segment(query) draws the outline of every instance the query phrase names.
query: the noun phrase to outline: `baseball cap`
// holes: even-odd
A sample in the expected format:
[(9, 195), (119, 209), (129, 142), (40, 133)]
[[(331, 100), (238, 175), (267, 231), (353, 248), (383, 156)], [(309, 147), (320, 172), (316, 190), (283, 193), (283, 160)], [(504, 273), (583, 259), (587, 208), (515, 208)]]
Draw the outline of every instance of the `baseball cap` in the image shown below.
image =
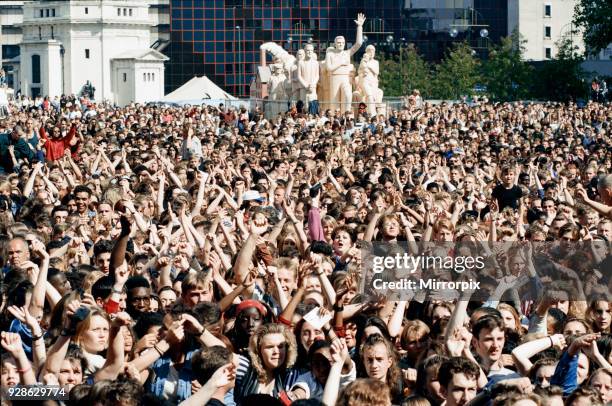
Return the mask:
[(250, 201), (252, 200), (260, 202), (260, 203), (264, 201), (264, 200), (260, 193), (256, 190), (249, 190), (245, 192), (244, 193), (242, 197), (243, 201)]

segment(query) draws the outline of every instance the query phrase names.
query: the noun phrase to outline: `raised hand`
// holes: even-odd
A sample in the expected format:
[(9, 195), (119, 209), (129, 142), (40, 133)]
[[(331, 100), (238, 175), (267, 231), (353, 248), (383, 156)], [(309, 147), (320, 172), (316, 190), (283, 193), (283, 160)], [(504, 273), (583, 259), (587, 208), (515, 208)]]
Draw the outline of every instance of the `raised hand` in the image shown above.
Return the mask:
[(33, 335), (40, 335), (40, 327), (38, 322), (36, 318), (29, 313), (28, 307), (25, 306), (21, 307), (13, 306), (9, 306), (7, 309), (13, 316), (21, 322), (27, 325), (31, 330)]
[(141, 381), (141, 377), (140, 372), (137, 367), (129, 363), (125, 363), (123, 370), (123, 373), (133, 380), (137, 381)]
[(568, 352), (572, 355), (577, 354), (579, 350), (583, 350), (587, 349), (597, 340), (601, 337), (601, 333), (593, 333), (587, 334), (581, 336), (574, 339), (570, 345)]
[(211, 251), (208, 257), (208, 264), (211, 268), (213, 273), (213, 275), (221, 273), (220, 272), (222, 263), (221, 259), (216, 252), (212, 251)]
[(129, 270), (126, 262), (124, 261), (120, 266), (115, 269), (114, 275), (115, 285), (121, 285), (122, 288), (124, 284), (125, 284), (129, 276)]
[(132, 321), (132, 320), (129, 314), (125, 312), (119, 312), (114, 314), (114, 318), (112, 320), (112, 324), (113, 326), (118, 328), (120, 327), (129, 325)]
[[(556, 334), (549, 337), (551, 338), (553, 345), (553, 347), (557, 349), (558, 350), (562, 350), (566, 347), (566, 343), (565, 336), (562, 334)], [(592, 343), (596, 345), (596, 341), (592, 341), (594, 342)]]
[(93, 296), (94, 295), (92, 295), (88, 293), (85, 293), (83, 294), (82, 305), (91, 308), (93, 308), (97, 306), (97, 304)]
[(0, 332), (0, 344), (2, 348), (13, 355), (18, 354), (23, 351), (22, 343), (20, 335), (16, 333), (4, 332)]
[(256, 213), (252, 220), (250, 221), (249, 228), (252, 234), (260, 235), (265, 234), (268, 228), (268, 221), (263, 213)]
[(305, 281), (308, 276), (313, 273), (313, 269), (314, 263), (310, 260), (303, 262), (299, 265), (298, 270), (298, 286), (302, 287), (305, 286)]
[(184, 340), (185, 336), (185, 329), (182, 321), (175, 321), (172, 325), (167, 332), (166, 339), (171, 345), (175, 345), (179, 344)]
[(144, 349), (151, 348), (157, 343), (158, 339), (157, 333), (150, 333), (145, 335), (139, 340), (138, 340), (134, 346), (134, 353), (138, 353), (144, 350)]
[(348, 350), (345, 341), (342, 339), (337, 339), (332, 342), (330, 350), (331, 356), (331, 362), (332, 366), (335, 365), (343, 365), (344, 362), (348, 354)]
[(34, 263), (30, 261), (25, 261), (20, 264), (19, 263), (19, 268), (27, 273), (28, 276), (30, 281), (34, 284), (35, 284), (38, 279), (39, 271), (39, 266)]
[(402, 369), (404, 382), (409, 383), (407, 384), (412, 384), (416, 383), (417, 375), (417, 370), (413, 368), (409, 368), (405, 370), (403, 370)]
[(220, 388), (224, 386), (228, 385), (235, 380), (236, 376), (236, 368), (233, 363), (229, 363), (216, 370), (212, 376), (209, 381), (215, 388)]
[(58, 379), (56, 375), (52, 373), (48, 373), (44, 375), (43, 376), (43, 382), (45, 385), (54, 386), (59, 386), (60, 384)]
[(37, 239), (34, 239), (31, 244), (30, 249), (33, 254), (41, 258), (44, 258), (49, 256), (49, 255), (46, 250), (44, 243), (43, 243)]
[(200, 322), (191, 315), (187, 314), (183, 314), (179, 317), (185, 330), (188, 332), (196, 334), (202, 334), (204, 328)]
[(160, 257), (157, 261), (157, 267), (160, 268), (164, 268), (170, 265), (171, 264), (171, 260), (169, 257), (163, 256), (165, 257)]

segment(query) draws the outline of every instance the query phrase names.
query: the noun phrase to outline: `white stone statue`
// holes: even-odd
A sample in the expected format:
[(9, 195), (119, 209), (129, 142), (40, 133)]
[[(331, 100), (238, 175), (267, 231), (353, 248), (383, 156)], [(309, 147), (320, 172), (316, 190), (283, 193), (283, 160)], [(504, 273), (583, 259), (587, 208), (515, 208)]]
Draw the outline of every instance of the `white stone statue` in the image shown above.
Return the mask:
[(271, 74), (269, 92), (269, 101), (271, 101), (270, 106), (270, 111), (271, 117), (275, 117), (279, 113), (286, 110), (286, 103), (288, 99), (288, 96), (286, 92), (286, 87), (287, 77), (285, 73), (285, 67), (281, 64), (270, 64)]
[(291, 67), (291, 98), (292, 104), (296, 103), (300, 100), (305, 103), (306, 88), (304, 87), (299, 79), (298, 74), (299, 66), (301, 62), (304, 62), (305, 58), (305, 50), (301, 49), (297, 51), (295, 64)]
[(345, 46), (346, 42), (343, 36), (335, 37), (334, 46), (327, 49), (325, 61), (325, 66), (330, 75), (329, 80), (329, 99), (332, 109), (341, 108), (342, 113), (351, 110), (352, 92), (351, 79), (351, 74), (354, 68), (351, 62), (351, 58), (359, 49), (363, 42), (363, 24), (366, 18), (364, 14), (360, 13), (355, 21), (357, 28), (356, 42), (349, 50), (345, 50)]
[(283, 65), (286, 72), (290, 71), (291, 67), (295, 65), (296, 58), (284, 49), (279, 45), (272, 42), (268, 42), (261, 45), (260, 49), (272, 55), (274, 60)]
[(304, 93), (304, 98), (301, 99), (307, 104), (309, 113), (314, 114), (318, 114), (318, 105), (317, 86), (320, 78), (319, 65), (316, 54), (314, 51), (314, 46), (311, 44), (307, 44), (305, 48), (305, 60), (298, 62), (297, 76)]
[(363, 101), (367, 102), (368, 112), (371, 115), (377, 115), (377, 105), (382, 103), (383, 96), (383, 92), (379, 87), (379, 62), (374, 59), (375, 55), (375, 47), (372, 45), (368, 45), (361, 61), (358, 71), (358, 84)]
[(290, 73), (292, 68), (296, 63), (296, 58), (279, 45), (272, 42), (268, 42), (261, 45), (260, 49), (272, 55), (274, 63), (270, 65), (271, 77), (268, 86), (268, 100), (273, 101), (275, 100), (280, 102), (268, 103), (269, 117), (275, 117), (279, 112), (287, 110), (287, 102), (291, 93), (292, 86)]

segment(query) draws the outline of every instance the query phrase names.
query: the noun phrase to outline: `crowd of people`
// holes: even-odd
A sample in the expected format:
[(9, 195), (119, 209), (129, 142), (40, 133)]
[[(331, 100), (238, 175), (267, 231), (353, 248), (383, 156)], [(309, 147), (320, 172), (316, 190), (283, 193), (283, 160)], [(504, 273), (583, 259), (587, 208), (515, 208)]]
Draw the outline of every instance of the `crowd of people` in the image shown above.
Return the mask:
[[(610, 243), (612, 239), (612, 106), (592, 102), (580, 108), (573, 104), (490, 103), (433, 105), (411, 96), (400, 109), (371, 117), (365, 109), (353, 112), (323, 111), (319, 117), (292, 111), (267, 120), (261, 111), (223, 106), (113, 106), (73, 97), (33, 100), (22, 97), (0, 123), (0, 247), (1, 282), (0, 327), (2, 405), (12, 401), (6, 389), (22, 385), (57, 385), (67, 389), (66, 399), (54, 401), (68, 405), (419, 405), (604, 405), (612, 401), (612, 317)], [(457, 243), (482, 245), (487, 265), (484, 292), (464, 291), (453, 297), (429, 290), (424, 297), (408, 291), (371, 294), (377, 276), (390, 282), (399, 270), (373, 274), (365, 252), (380, 246), (417, 256)], [(440, 280), (461, 281), (468, 275), (451, 268), (444, 273), (422, 266), (415, 275), (436, 274)], [(538, 275), (543, 261), (555, 265), (552, 275)], [(454, 259), (465, 248), (452, 246), (447, 255)], [(522, 286), (511, 283), (524, 277), (530, 281)], [(532, 287), (539, 294), (525, 296)]]

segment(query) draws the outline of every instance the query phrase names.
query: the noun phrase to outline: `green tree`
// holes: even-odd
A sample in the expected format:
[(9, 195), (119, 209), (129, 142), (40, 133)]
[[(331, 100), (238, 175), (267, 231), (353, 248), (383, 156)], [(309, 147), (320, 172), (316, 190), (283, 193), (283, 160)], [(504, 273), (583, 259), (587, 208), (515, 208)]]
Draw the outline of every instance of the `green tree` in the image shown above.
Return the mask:
[(432, 89), (432, 82), (431, 67), (418, 53), (416, 48), (411, 43), (410, 45), (401, 49), (400, 81), (402, 86), (402, 95), (406, 95), (411, 94), (413, 90), (418, 89), (423, 97), (427, 98), (430, 97)]
[(574, 24), (584, 28), (584, 41), (587, 47), (587, 51), (593, 54), (606, 47), (612, 42), (612, 2), (604, 0), (579, 0), (575, 6), (574, 15)]
[(581, 65), (584, 60), (582, 55), (578, 51), (578, 47), (574, 45), (570, 36), (566, 35), (557, 42), (558, 52), (555, 59), (541, 63), (537, 68), (533, 76), (534, 82), (533, 86), (534, 92), (534, 96), (541, 99), (566, 102), (571, 100), (574, 101), (587, 95), (587, 86), (584, 80), (586, 76), (586, 72), (582, 69)]
[(524, 50), (524, 45), (526, 41), (520, 38), (520, 34), (515, 31), (510, 37), (502, 38), (501, 44), (491, 47), (488, 60), (483, 63), (483, 81), (487, 87), (487, 92), (493, 100), (502, 101), (507, 101), (523, 99), (530, 93), (529, 85), (533, 68), (523, 61), (522, 57)]
[(418, 53), (412, 44), (406, 47), (402, 47), (400, 52), (390, 57), (386, 56), (380, 61), (380, 86), (386, 97), (398, 97), (410, 94), (414, 89), (418, 89), (423, 97), (430, 97), (432, 88), (431, 81), (431, 67)]
[(479, 62), (473, 55), (472, 49), (467, 43), (458, 43), (453, 48), (439, 65), (436, 66), (436, 74), (433, 82), (434, 88), (433, 93), (434, 97), (442, 99), (459, 99), (463, 96), (468, 96), (472, 94), (475, 85), (480, 82), (479, 71)]
[(379, 68), (380, 66), (379, 81), (379, 86), (383, 91), (385, 97), (398, 97), (402, 96), (402, 87), (400, 82), (398, 79), (398, 73), (400, 69), (400, 65), (397, 59), (390, 55), (380, 53)]

